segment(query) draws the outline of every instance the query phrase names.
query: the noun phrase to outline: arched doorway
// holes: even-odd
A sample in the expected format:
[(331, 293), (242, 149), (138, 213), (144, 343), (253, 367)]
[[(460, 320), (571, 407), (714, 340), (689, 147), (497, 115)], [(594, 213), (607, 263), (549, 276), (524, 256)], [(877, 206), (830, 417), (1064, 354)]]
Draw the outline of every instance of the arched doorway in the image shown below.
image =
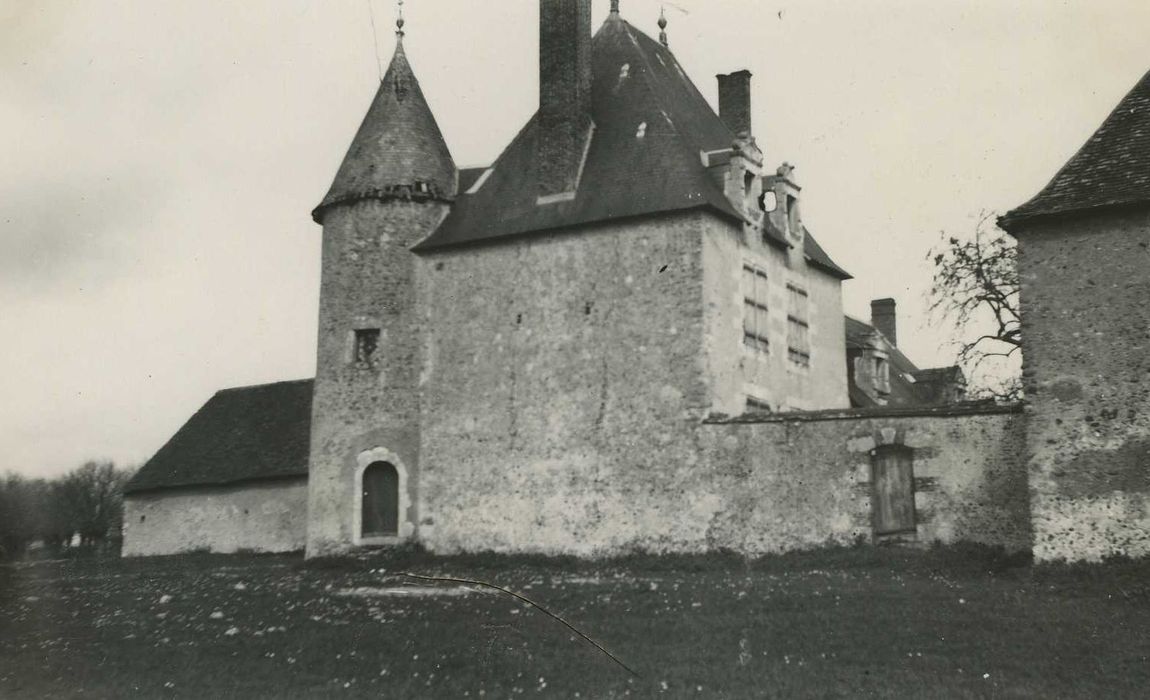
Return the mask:
[(399, 475), (395, 466), (389, 462), (377, 461), (368, 465), (362, 475), (362, 505), (361, 534), (362, 538), (383, 537), (393, 537), (398, 535), (399, 523)]

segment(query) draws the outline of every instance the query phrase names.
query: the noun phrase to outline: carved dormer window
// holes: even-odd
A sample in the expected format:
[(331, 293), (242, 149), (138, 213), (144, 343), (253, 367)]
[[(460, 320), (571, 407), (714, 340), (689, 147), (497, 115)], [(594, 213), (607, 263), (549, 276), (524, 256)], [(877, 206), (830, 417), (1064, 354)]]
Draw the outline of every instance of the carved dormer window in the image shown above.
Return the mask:
[(394, 89), (397, 100), (401, 102), (405, 99), (408, 94), (409, 90), (406, 79), (403, 76), (397, 75), (394, 78)]
[(787, 228), (788, 232), (792, 237), (797, 238), (801, 237), (801, 219), (799, 213), (799, 203), (797, 197), (789, 194), (786, 197), (786, 207), (785, 211), (787, 218)]

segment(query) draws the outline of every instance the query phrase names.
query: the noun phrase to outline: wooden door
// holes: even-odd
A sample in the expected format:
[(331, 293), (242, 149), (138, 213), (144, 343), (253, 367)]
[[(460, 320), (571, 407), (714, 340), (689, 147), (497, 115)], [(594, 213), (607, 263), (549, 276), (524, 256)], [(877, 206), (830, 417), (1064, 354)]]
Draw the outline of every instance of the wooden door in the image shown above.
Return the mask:
[(912, 532), (916, 529), (914, 495), (913, 458), (911, 450), (900, 446), (884, 446), (877, 449), (873, 458), (873, 516), (874, 530), (876, 535)]
[(377, 462), (368, 466), (363, 473), (362, 484), (362, 537), (394, 536), (398, 534), (399, 482), (397, 470), (392, 464), (385, 462)]

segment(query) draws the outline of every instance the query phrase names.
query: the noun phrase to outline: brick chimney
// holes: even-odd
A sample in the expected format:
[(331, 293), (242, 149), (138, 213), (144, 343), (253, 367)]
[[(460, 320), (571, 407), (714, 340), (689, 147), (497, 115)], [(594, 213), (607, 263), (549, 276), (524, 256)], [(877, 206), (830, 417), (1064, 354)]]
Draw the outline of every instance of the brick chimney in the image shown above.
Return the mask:
[(540, 0), (540, 105), (538, 117), (536, 157), (540, 204), (574, 198), (593, 127), (591, 116), (591, 0)]
[(897, 346), (896, 302), (893, 298), (876, 299), (871, 302), (871, 325), (881, 332), (893, 346)]
[(747, 70), (742, 70), (729, 74), (718, 74), (719, 114), (720, 118), (737, 137), (748, 138), (752, 136), (751, 103), (751, 80), (752, 74)]

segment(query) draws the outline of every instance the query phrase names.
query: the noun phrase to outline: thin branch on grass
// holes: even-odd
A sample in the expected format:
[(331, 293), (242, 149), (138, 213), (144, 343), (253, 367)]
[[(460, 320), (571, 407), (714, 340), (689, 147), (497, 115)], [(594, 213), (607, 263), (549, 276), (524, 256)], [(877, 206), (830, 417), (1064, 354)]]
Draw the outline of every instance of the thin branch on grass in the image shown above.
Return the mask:
[(403, 571), (401, 575), (411, 578), (427, 581), (467, 584), (485, 587), (502, 592), (528, 604), (561, 623), (604, 654), (617, 664), (634, 676), (641, 677), (639, 674), (593, 639), (572, 625), (564, 619), (543, 606), (520, 594), (497, 585), (482, 581), (467, 579), (447, 577), (437, 577), (415, 574)]

